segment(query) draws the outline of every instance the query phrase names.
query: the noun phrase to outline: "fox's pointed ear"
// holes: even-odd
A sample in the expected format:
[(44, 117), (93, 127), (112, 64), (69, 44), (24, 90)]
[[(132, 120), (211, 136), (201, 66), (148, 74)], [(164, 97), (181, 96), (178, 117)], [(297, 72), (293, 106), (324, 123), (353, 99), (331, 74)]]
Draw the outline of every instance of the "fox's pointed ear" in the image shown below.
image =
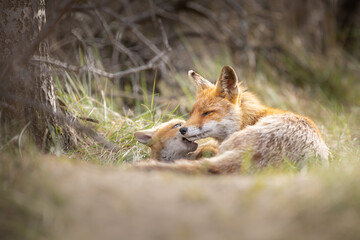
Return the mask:
[(233, 68), (229, 66), (224, 66), (221, 71), (219, 78), (216, 85), (216, 90), (218, 94), (222, 97), (227, 99), (233, 102), (238, 100), (239, 94), (240, 94), (238, 84), (238, 79), (236, 74)]
[(205, 89), (212, 87), (214, 87), (214, 86), (211, 82), (204, 78), (199, 74), (192, 70), (191, 69), (188, 73), (189, 78), (193, 80), (195, 83), (197, 87), (198, 92)]
[(135, 132), (134, 135), (137, 140), (138, 141), (143, 144), (148, 145), (146, 146), (151, 146), (153, 142), (153, 136), (155, 132), (155, 130), (151, 129), (147, 130), (144, 130)]

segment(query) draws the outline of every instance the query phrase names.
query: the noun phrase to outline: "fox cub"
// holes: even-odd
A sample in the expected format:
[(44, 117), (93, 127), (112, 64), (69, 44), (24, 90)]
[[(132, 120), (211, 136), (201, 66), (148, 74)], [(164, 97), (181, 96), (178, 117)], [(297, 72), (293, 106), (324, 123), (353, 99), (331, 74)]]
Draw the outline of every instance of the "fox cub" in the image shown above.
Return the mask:
[(229, 66), (225, 66), (221, 71), (220, 75), (215, 85), (193, 71), (189, 71), (189, 76), (194, 82), (197, 88), (197, 97), (190, 113), (190, 118), (179, 129), (181, 135), (189, 141), (193, 141), (203, 138), (210, 137), (214, 138), (220, 142), (219, 155), (212, 158), (192, 162), (184, 160), (167, 166), (160, 163), (144, 166), (145, 169), (167, 169), (184, 172), (227, 173), (234, 173), (239, 171), (245, 154), (251, 154), (252, 164), (260, 168), (272, 164), (278, 164), (284, 159), (296, 164), (301, 163), (310, 158), (315, 157), (327, 162), (329, 151), (314, 122), (308, 118), (291, 112), (273, 108), (263, 105), (254, 94), (247, 91), (241, 85), (234, 70)]
[(179, 129), (185, 122), (185, 121), (178, 119), (174, 119), (162, 124), (157, 127), (147, 130), (138, 131), (134, 133), (135, 138), (140, 142), (150, 147), (151, 151), (150, 155), (152, 159), (165, 162), (171, 162), (178, 159), (186, 159), (193, 160), (198, 159), (204, 157), (211, 157), (217, 154), (218, 150), (218, 144), (213, 141), (209, 141), (199, 146), (196, 142), (188, 140), (180, 134)]

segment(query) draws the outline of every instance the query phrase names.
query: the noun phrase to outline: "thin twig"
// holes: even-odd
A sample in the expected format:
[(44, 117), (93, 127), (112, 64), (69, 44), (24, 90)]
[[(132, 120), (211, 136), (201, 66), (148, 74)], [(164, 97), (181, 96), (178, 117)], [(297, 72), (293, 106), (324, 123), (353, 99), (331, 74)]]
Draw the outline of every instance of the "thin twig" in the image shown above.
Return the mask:
[(186, 6), (190, 9), (194, 10), (194, 11), (203, 16), (207, 18), (211, 23), (215, 25), (222, 35), (226, 34), (226, 37), (233, 42), (233, 44), (239, 48), (243, 48), (244, 43), (243, 42), (239, 37), (235, 35), (231, 29), (225, 24), (220, 24), (220, 23), (215, 14), (209, 9), (198, 3), (194, 2), (188, 2)]
[[(108, 13), (114, 17), (122, 22), (122, 23), (130, 26), (132, 32), (146, 45), (151, 49), (154, 53), (159, 54), (160, 50), (157, 46), (146, 37), (143, 33), (139, 31), (135, 24), (128, 22), (121, 16), (110, 9), (108, 8), (103, 8), (102, 10)], [(158, 19), (158, 23), (162, 34), (163, 40), (166, 50), (170, 52), (172, 50), (169, 44), (166, 32), (162, 23), (161, 19)], [(166, 62), (169, 60), (165, 58)]]
[(125, 46), (120, 42), (116, 40), (112, 33), (110, 28), (108, 24), (107, 24), (105, 20), (99, 12), (100, 11), (95, 10), (95, 13), (96, 15), (100, 21), (105, 31), (108, 36), (110, 41), (117, 50), (126, 54), (133, 63), (134, 65), (138, 65), (139, 59), (139, 57), (138, 57)]
[[(133, 33), (147, 46), (156, 54), (159, 55), (161, 52), (161, 50), (152, 42), (145, 36), (134, 26), (131, 27)], [(169, 67), (169, 60), (167, 56), (165, 55), (163, 55), (162, 59), (164, 63), (168, 65)], [(168, 49), (166, 49), (166, 51), (170, 51), (172, 49), (170, 48)]]
[(151, 15), (152, 20), (155, 25), (156, 23), (156, 16), (155, 11), (154, 4), (152, 0), (149, 0)]
[(98, 125), (99, 121), (96, 119), (84, 117), (78, 117), (79, 119), (90, 122), (97, 123)]
[(147, 64), (141, 66), (128, 69), (127, 70), (113, 73), (107, 72), (103, 70), (90, 66), (78, 66), (66, 63), (56, 59), (51, 58), (47, 58), (39, 56), (34, 56), (31, 60), (38, 62), (42, 62), (50, 64), (54, 66), (62, 68), (71, 71), (81, 73), (85, 72), (89, 72), (101, 76), (109, 78), (116, 78), (146, 70), (153, 68), (155, 64), (159, 59), (165, 55), (167, 51), (162, 51), (148, 62)]
[(158, 18), (158, 24), (159, 24), (162, 35), (163, 40), (165, 47), (168, 51), (171, 51), (172, 50), (169, 44), (167, 35), (164, 27), (162, 22), (160, 18)]
[(147, 46), (156, 54), (158, 54), (162, 51), (159, 48), (146, 37), (144, 36), (142, 32), (141, 32), (134, 26), (132, 26), (131, 29), (132, 31), (138, 38), (139, 39)]

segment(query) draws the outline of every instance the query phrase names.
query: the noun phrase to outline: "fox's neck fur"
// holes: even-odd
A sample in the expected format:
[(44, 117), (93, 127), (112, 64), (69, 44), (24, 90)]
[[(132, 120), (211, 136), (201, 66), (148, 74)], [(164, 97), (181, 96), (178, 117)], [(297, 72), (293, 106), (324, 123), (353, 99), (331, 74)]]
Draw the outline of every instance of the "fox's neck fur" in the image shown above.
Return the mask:
[(260, 101), (254, 94), (250, 92), (245, 91), (241, 94), (240, 101), (238, 101), (240, 116), (239, 123), (240, 121), (240, 129), (242, 129), (246, 127), (247, 126), (256, 124), (259, 119), (265, 116), (278, 114), (285, 113), (286, 111), (279, 109), (272, 108), (267, 106), (263, 105)]

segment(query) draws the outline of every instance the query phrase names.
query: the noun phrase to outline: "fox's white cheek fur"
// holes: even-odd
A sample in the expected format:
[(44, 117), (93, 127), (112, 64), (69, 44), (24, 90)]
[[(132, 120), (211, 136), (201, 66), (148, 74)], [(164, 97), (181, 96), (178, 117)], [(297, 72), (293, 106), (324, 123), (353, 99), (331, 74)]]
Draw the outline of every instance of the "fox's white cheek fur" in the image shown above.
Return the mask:
[(195, 139), (199, 139), (208, 137), (212, 137), (217, 139), (220, 141), (222, 141), (230, 135), (240, 129), (238, 121), (234, 115), (230, 114), (226, 115), (221, 121), (210, 121), (204, 124), (201, 129), (197, 127), (188, 127), (188, 130), (185, 136), (186, 137), (193, 137), (192, 140)]
[(220, 122), (216, 122), (216, 125), (212, 128), (215, 130), (216, 128), (216, 132), (213, 132), (212, 136), (209, 137), (212, 137), (216, 138), (220, 141), (222, 141), (225, 139), (230, 135), (239, 130), (240, 130), (240, 128), (238, 124), (238, 120), (234, 118), (234, 116), (230, 115), (225, 116)]

